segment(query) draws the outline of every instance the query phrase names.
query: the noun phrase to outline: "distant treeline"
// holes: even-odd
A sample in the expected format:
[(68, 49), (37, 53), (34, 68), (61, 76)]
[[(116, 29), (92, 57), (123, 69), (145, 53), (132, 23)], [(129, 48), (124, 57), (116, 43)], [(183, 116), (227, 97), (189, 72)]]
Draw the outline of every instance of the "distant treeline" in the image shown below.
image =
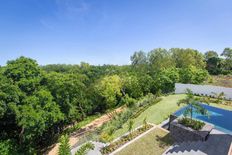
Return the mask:
[(7, 62), (7, 65), (0, 68), (0, 152), (4, 154), (29, 154), (38, 153), (44, 148), (54, 142), (67, 125), (73, 124), (82, 120), (87, 117), (96, 113), (101, 113), (113, 108), (134, 102), (140, 98), (150, 93), (156, 94), (173, 92), (175, 82), (200, 84), (209, 77), (208, 71), (212, 74), (226, 74), (231, 73), (231, 49), (226, 48), (222, 54), (225, 58), (219, 58), (215, 52), (209, 51), (204, 55), (196, 50), (175, 48), (168, 50), (159, 48), (146, 53), (142, 51), (135, 52), (131, 57), (131, 65), (125, 65), (121, 66), (113, 65), (94, 66), (84, 62), (78, 65), (53, 65), (39, 66), (35, 60), (26, 57), (22, 57)]

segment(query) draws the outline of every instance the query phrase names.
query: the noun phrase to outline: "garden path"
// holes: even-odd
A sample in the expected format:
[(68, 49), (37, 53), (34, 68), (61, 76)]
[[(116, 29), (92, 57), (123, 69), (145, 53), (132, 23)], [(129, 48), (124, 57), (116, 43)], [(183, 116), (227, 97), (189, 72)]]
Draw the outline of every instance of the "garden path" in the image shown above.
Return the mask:
[[(77, 143), (79, 138), (79, 136), (80, 136), (87, 132), (95, 129), (111, 119), (111, 117), (109, 117), (110, 112), (96, 119), (90, 123), (83, 127), (79, 130), (73, 134), (69, 137), (69, 143), (71, 147)], [(46, 154), (50, 155), (57, 155), (58, 153), (59, 143), (56, 143), (52, 149)], [(116, 109), (115, 108), (115, 112), (119, 113), (120, 112), (124, 109), (121, 107)]]

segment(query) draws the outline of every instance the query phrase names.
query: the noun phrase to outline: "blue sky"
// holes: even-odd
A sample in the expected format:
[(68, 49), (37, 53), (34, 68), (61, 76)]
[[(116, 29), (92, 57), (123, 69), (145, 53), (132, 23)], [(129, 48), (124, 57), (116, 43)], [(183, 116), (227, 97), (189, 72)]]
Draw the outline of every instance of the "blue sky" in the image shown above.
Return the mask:
[(6, 61), (16, 58), (23, 55), (37, 60), (40, 65), (58, 63), (77, 64), (83, 61), (92, 64), (129, 64), (132, 53), (139, 50), (149, 51), (157, 47), (168, 48), (177, 47), (198, 49), (203, 52), (211, 49), (220, 52), (226, 47), (232, 47), (232, 0), (88, 0), (2, 0), (0, 3), (0, 65), (5, 65)]

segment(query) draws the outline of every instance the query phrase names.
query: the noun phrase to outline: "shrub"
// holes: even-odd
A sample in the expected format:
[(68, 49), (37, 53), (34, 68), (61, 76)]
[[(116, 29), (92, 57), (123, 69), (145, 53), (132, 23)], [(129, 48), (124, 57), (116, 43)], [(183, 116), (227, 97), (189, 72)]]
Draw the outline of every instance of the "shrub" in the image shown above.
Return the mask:
[(148, 124), (146, 128), (145, 127), (141, 127), (136, 130), (132, 132), (128, 135), (125, 135), (123, 136), (118, 140), (105, 147), (100, 150), (103, 155), (108, 154), (112, 152), (121, 146), (128, 142), (132, 139), (133, 139), (139, 135), (143, 133), (153, 127), (151, 126), (153, 125)]
[(90, 142), (87, 143), (81, 146), (79, 150), (74, 154), (77, 155), (86, 155), (88, 150), (93, 150), (94, 148), (94, 144), (93, 144)]
[(106, 132), (103, 131), (100, 135), (99, 141), (100, 139), (100, 141), (105, 143), (110, 141), (113, 140), (113, 137)]
[(187, 127), (189, 127), (195, 130), (199, 130), (203, 128), (202, 127), (206, 124), (205, 123), (197, 120), (193, 120), (192, 118), (192, 120), (188, 118), (184, 117), (185, 118), (180, 119), (178, 122), (183, 125)]

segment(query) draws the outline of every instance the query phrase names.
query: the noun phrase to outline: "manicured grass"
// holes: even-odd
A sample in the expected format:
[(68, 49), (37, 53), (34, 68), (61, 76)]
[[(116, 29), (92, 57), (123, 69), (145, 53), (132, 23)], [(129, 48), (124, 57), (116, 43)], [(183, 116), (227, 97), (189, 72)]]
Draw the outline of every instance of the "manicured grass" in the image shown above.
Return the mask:
[(120, 151), (121, 152), (116, 153), (116, 155), (161, 155), (167, 148), (171, 146), (172, 142), (170, 137), (168, 133), (158, 128), (157, 128), (153, 130), (139, 139), (129, 145), (125, 148)]
[[(161, 123), (163, 121), (168, 118), (170, 114), (174, 112), (180, 108), (177, 104), (177, 102), (181, 99), (185, 98), (186, 95), (185, 94), (182, 94), (178, 95), (171, 95), (162, 97), (163, 99), (159, 102), (153, 105), (146, 110), (142, 113), (136, 118), (134, 120), (134, 128), (139, 126), (142, 125), (143, 121), (145, 117), (147, 118), (147, 122), (157, 124)], [(113, 135), (114, 138), (118, 137), (126, 133), (128, 128), (127, 123), (125, 123), (122, 127), (122, 128), (116, 131)]]

